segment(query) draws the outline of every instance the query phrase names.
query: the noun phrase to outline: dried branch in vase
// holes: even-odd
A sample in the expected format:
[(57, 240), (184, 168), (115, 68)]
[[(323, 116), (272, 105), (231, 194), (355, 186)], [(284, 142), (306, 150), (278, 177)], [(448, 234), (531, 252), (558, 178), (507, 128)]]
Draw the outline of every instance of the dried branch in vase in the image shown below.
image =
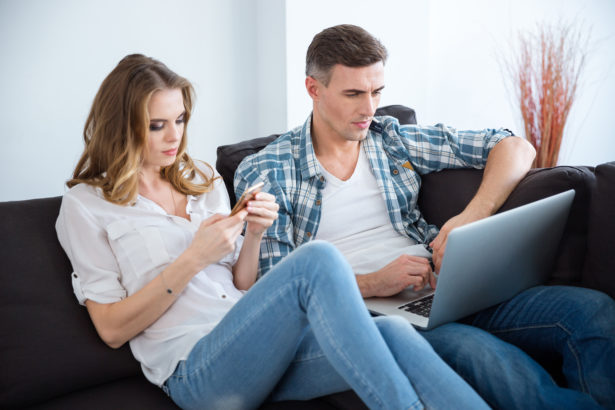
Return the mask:
[(506, 62), (506, 67), (516, 94), (527, 140), (535, 147), (537, 154), (533, 167), (551, 167), (557, 165), (559, 153), (568, 116), (576, 95), (580, 76), (584, 67), (589, 36), (585, 36), (571, 24), (560, 24), (555, 25), (543, 24), (537, 26), (537, 32), (519, 33), (517, 54), (514, 54), (511, 61)]

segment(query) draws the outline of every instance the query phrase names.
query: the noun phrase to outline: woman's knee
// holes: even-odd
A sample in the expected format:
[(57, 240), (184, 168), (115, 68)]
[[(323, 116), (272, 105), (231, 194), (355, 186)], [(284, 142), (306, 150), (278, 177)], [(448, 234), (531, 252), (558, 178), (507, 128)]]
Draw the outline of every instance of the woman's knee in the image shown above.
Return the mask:
[(328, 242), (320, 240), (314, 240), (299, 247), (292, 253), (297, 253), (296, 257), (304, 259), (305, 273), (319, 275), (325, 273), (331, 276), (340, 275), (347, 275), (352, 274), (352, 270), (345, 258), (335, 246)]
[(390, 315), (392, 316), (379, 316), (374, 318), (374, 321), (379, 331), (385, 340), (412, 340), (413, 343), (418, 344), (422, 344), (427, 347), (429, 344), (417, 330), (404, 318), (400, 316)]

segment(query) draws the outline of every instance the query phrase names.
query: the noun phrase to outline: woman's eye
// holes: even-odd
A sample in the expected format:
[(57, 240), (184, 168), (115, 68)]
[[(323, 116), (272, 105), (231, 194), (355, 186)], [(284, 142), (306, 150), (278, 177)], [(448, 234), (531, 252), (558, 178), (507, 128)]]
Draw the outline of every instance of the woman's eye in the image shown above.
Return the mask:
[(158, 131), (162, 130), (163, 126), (163, 124), (161, 123), (151, 123), (149, 127), (150, 131)]

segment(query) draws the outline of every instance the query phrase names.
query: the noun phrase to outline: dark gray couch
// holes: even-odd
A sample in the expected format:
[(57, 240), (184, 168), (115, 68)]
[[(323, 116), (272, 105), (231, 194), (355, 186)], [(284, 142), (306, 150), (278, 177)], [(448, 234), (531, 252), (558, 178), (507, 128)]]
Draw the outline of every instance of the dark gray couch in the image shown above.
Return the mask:
[[(99, 339), (85, 309), (78, 305), (72, 291), (70, 276), (72, 269), (57, 240), (54, 226), (61, 200), (59, 197), (0, 203), (0, 263), (0, 408), (79, 409), (168, 409), (176, 407), (164, 393), (145, 379), (126, 345), (119, 350), (111, 350)], [(549, 282), (574, 284), (599, 289), (615, 297), (615, 254), (612, 247), (612, 234), (615, 230), (615, 161), (595, 167), (562, 167), (532, 170), (513, 193), (502, 209), (508, 209), (571, 188), (577, 192), (555, 265)], [(424, 176), (419, 205), (427, 220), (438, 225), (462, 209), (477, 189), (482, 173), (476, 170), (455, 170)], [(228, 184), (232, 184), (232, 174), (239, 160), (249, 153), (262, 148), (271, 137), (218, 148), (218, 168)], [(359, 408), (363, 405), (351, 391), (306, 402), (289, 402), (263, 405), (268, 409), (308, 409)], [(407, 122), (414, 122), (414, 112), (403, 107), (385, 107), (383, 112), (396, 114)]]

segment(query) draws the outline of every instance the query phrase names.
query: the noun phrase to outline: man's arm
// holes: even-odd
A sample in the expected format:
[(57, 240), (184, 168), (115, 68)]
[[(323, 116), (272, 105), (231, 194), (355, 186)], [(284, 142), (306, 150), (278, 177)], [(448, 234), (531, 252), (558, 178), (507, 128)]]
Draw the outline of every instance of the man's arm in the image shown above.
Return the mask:
[(437, 236), (429, 245), (433, 250), (433, 260), (436, 272), (439, 272), (446, 245), (447, 238), (450, 231), (455, 228), (492, 215), (501, 207), (512, 191), (528, 172), (535, 157), (535, 150), (526, 140), (516, 137), (508, 137), (497, 143), (489, 153), (481, 184), (476, 194), (463, 211), (445, 223)]

